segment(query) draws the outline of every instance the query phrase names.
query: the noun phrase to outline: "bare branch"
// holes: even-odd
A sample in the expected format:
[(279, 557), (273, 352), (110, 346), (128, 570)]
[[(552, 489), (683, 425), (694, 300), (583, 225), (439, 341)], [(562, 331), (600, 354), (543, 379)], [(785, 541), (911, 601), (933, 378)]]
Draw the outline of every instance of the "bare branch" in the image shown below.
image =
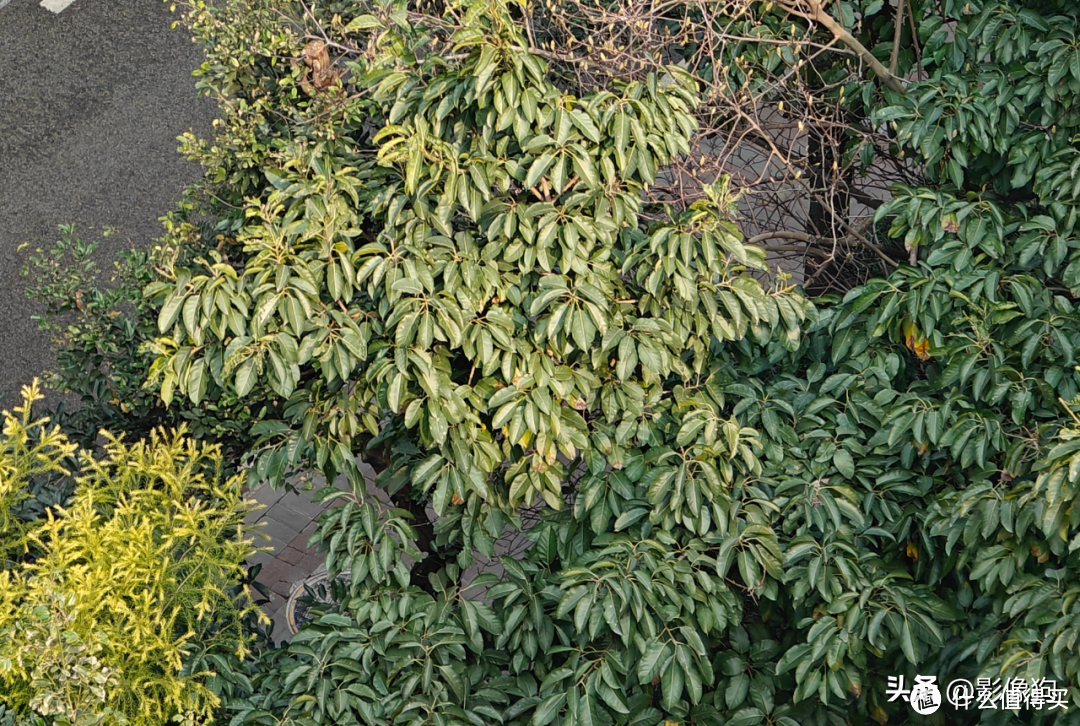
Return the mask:
[(817, 0), (803, 0), (809, 8), (809, 12), (784, 2), (779, 3), (787, 11), (811, 21), (819, 23), (827, 28), (838, 39), (858, 54), (859, 58), (870, 67), (879, 78), (892, 90), (899, 93), (906, 93), (905, 89), (901, 80), (892, 73), (864, 46), (828, 13)]
[(811, 246), (785, 245), (770, 245), (763, 248), (771, 252), (792, 252), (815, 257), (823, 261), (828, 261), (832, 257), (826, 252)]
[(890, 57), (889, 70), (890, 74), (895, 75), (899, 56), (900, 43), (902, 34), (904, 15), (905, 0), (897, 0), (896, 16), (894, 22), (894, 30), (893, 45)]

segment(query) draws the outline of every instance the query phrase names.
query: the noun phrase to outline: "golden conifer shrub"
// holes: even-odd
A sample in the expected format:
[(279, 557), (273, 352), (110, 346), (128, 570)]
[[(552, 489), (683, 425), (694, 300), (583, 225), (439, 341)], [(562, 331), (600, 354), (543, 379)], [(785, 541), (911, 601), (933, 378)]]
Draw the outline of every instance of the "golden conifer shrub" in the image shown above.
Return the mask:
[[(210, 665), (245, 656), (248, 643), (242, 621), (257, 610), (240, 584), (252, 545), (242, 526), (246, 508), (240, 477), (224, 478), (218, 447), (198, 444), (180, 431), (156, 430), (148, 440), (130, 444), (107, 433), (103, 456), (79, 450), (45, 419), (33, 420), (30, 408), (40, 397), (36, 383), (23, 389), (24, 405), (4, 415), (0, 452), (0, 547), (5, 566), (0, 572), (0, 703), (22, 720), (72, 724), (152, 726), (174, 721), (190, 724), (208, 722), (220, 701), (207, 681), (216, 675)], [(37, 521), (22, 521), (14, 507), (28, 496), (34, 477), (72, 475), (75, 491), (64, 507), (49, 507)]]

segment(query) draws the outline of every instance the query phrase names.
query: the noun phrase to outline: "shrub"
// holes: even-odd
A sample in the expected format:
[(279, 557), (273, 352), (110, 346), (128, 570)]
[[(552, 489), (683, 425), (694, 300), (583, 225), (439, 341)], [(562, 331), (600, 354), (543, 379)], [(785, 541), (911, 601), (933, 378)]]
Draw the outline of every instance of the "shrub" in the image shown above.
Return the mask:
[[(324, 3), (190, 6), (188, 21), (215, 46), (201, 80), (226, 103), (220, 142), (189, 147), (207, 164), (220, 237), (192, 229), (189, 251), (145, 289), (159, 329), (151, 375), (177, 410), (234, 396), (264, 410), (249, 476), (277, 482), (301, 465), (351, 473), (355, 454), (385, 453), (380, 482), (402, 510), (383, 517), (364, 495), (324, 516), (317, 536), (332, 573), (349, 572), (349, 590), (284, 649), (267, 650), (230, 677), (237, 723), (551, 724), (821, 724), (911, 722), (908, 706), (888, 693), (889, 676), (1055, 681), (1068, 709), (939, 711), (925, 723), (1078, 723), (1076, 578), (1080, 537), (1074, 409), (1080, 392), (1075, 137), (1080, 126), (1076, 4), (1062, 0), (829, 4), (781, 2), (691, 5), (676, 36), (739, 26), (764, 36), (748, 61), (720, 58), (739, 88), (764, 66), (774, 92), (792, 105), (807, 86), (842, 109), (835, 174), (816, 169), (814, 189), (841, 199), (854, 152), (880, 142), (905, 169), (875, 217), (879, 229), (906, 247), (908, 265), (889, 258), (890, 274), (810, 305), (789, 290), (758, 286), (749, 273), (764, 256), (740, 240), (724, 186), (685, 182), (688, 196), (665, 208), (652, 180), (667, 160), (686, 153), (693, 120), (711, 109), (704, 70), (647, 68), (619, 85), (549, 42), (634, 8), (596, 3)], [(883, 74), (884, 89), (861, 75), (868, 38), (903, 38), (904, 11), (921, 45), (896, 62), (920, 69), (910, 84)], [(528, 552), (501, 560), (502, 576), (470, 578), (474, 550), (489, 556), (499, 535), (526, 530), (524, 506), (536, 515)], [(835, 63), (820, 55), (818, 25), (856, 52)], [(758, 113), (726, 96), (735, 129)], [(806, 42), (816, 63), (773, 52)], [(794, 176), (827, 153), (788, 166)]]
[[(147, 441), (129, 444), (110, 436), (102, 458), (79, 452), (77, 470), (66, 470), (65, 461), (76, 449), (47, 419), (32, 420), (30, 408), (39, 397), (36, 385), (25, 389), (23, 407), (5, 415), (0, 452), (0, 520), (8, 565), (0, 574), (0, 702), (18, 717), (58, 724), (164, 724), (177, 719), (190, 724), (208, 719), (219, 700), (208, 680), (213, 659), (243, 658), (251, 641), (242, 623), (255, 609), (239, 584), (246, 578), (242, 564), (253, 548), (241, 529), (245, 510), (239, 478), (223, 479), (220, 454), (214, 446), (201, 446), (180, 432), (155, 431)], [(24, 498), (33, 478), (70, 472), (76, 483), (70, 503), (45, 509), (43, 518), (25, 522), (13, 515), (12, 503)]]

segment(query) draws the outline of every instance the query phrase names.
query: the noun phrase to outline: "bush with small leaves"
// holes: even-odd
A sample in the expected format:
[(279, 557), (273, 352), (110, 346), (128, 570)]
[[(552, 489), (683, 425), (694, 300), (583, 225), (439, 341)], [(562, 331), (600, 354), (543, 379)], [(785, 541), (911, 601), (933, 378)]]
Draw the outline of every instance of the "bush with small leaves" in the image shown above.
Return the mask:
[[(0, 535), (5, 566), (0, 572), (0, 704), (22, 722), (75, 726), (104, 724), (161, 725), (177, 720), (191, 724), (208, 719), (220, 702), (215, 672), (226, 662), (240, 663), (252, 641), (244, 621), (254, 616), (254, 607), (241, 584), (245, 579), (243, 563), (253, 549), (242, 528), (241, 478), (222, 479), (220, 453), (179, 434), (155, 431), (147, 441), (131, 444), (110, 437), (101, 459), (78, 451), (78, 470), (65, 469), (76, 448), (47, 419), (33, 420), (29, 408), (39, 396), (35, 385), (24, 390), (24, 405), (12, 414), (6, 412), (0, 446)], [(76, 482), (72, 498), (61, 506), (48, 507), (43, 518), (27, 521), (19, 517), (15, 507), (33, 478), (71, 474)]]

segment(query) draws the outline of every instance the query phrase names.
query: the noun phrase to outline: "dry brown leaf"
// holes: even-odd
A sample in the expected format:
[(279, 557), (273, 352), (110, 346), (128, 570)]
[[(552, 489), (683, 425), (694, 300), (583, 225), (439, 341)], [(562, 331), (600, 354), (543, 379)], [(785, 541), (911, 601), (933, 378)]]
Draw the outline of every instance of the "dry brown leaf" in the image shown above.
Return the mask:
[(324, 91), (331, 87), (342, 75), (342, 70), (333, 66), (331, 63), (325, 42), (318, 40), (313, 40), (302, 48), (302, 58), (308, 69), (300, 83), (302, 89), (309, 95)]

